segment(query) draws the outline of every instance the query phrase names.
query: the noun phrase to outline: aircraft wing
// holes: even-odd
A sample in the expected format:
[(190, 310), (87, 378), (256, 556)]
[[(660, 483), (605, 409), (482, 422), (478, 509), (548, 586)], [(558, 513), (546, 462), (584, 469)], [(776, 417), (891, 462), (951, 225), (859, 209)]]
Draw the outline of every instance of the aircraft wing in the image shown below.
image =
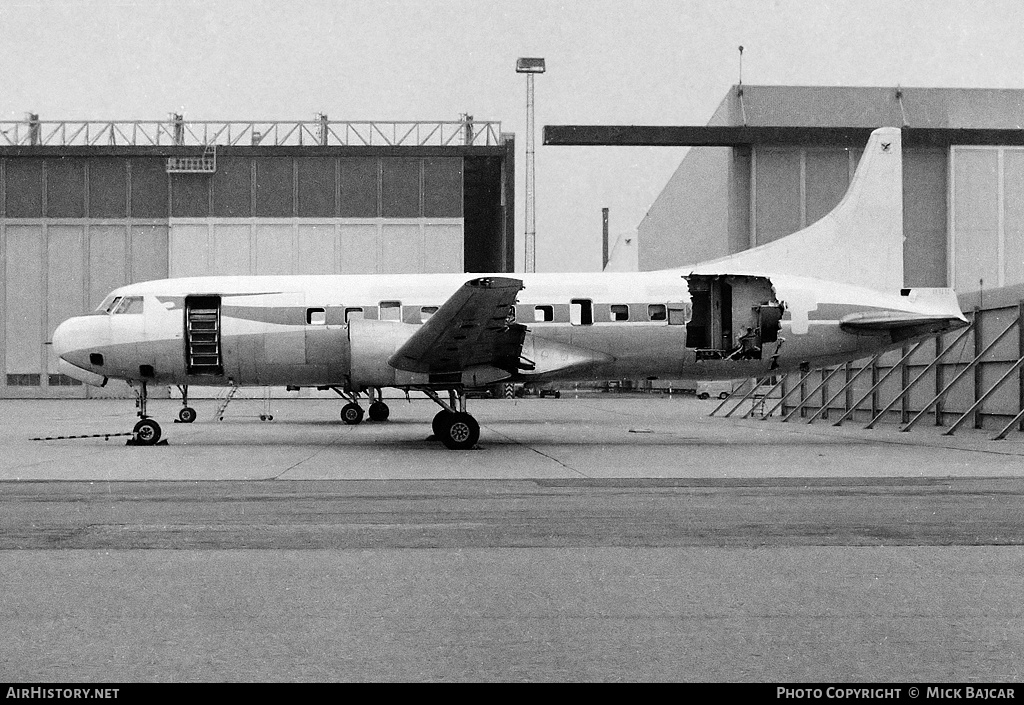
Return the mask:
[(525, 326), (510, 322), (509, 313), (523, 284), (522, 280), (500, 277), (486, 277), (468, 281), (439, 308), (388, 360), (388, 364), (397, 369), (413, 372), (444, 373), (460, 372), (474, 366), (487, 365), (512, 372), (516, 371), (526, 331)]

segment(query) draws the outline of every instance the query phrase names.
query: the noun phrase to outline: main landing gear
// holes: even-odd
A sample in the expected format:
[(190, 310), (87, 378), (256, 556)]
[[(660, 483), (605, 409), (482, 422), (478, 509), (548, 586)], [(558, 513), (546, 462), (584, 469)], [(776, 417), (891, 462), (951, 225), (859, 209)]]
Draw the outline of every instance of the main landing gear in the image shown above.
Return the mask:
[(465, 411), (466, 396), (464, 390), (459, 390), (456, 402), (456, 390), (449, 390), (449, 403), (444, 402), (435, 391), (426, 389), (423, 392), (443, 409), (435, 415), (432, 421), (432, 427), (434, 438), (438, 439), (448, 448), (454, 450), (465, 450), (472, 449), (479, 440), (480, 432), (480, 427), (476, 419)]
[[(364, 409), (358, 404), (358, 393), (348, 392), (338, 387), (331, 387), (334, 391), (350, 402), (341, 409), (341, 419), (347, 424), (352, 425), (359, 424), (364, 418)], [(390, 414), (390, 409), (382, 400), (381, 389), (370, 388), (367, 392), (371, 401), (368, 411), (370, 420), (378, 422), (386, 421)]]
[(161, 427), (156, 421), (148, 417), (146, 412), (148, 395), (147, 384), (143, 381), (139, 390), (137, 403), (139, 420), (133, 430), (133, 436), (127, 441), (127, 445), (134, 445), (147, 446), (156, 445), (161, 439)]

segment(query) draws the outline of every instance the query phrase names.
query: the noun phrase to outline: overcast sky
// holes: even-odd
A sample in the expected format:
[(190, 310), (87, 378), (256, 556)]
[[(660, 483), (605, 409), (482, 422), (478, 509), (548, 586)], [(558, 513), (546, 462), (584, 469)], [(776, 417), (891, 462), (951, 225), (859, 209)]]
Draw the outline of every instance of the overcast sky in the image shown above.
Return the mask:
[(1024, 88), (1024, 3), (1019, 0), (832, 2), (822, 0), (645, 2), (613, 1), (491, 0), (397, 2), (226, 0), (0, 0), (0, 120), (19, 120), (32, 110), (44, 119), (162, 119), (176, 110), (193, 120), (306, 120), (323, 111), (333, 120), (454, 120), (465, 111), (517, 134), (517, 261), (521, 272), (525, 185), (525, 78), (513, 71), (517, 56), (542, 56), (549, 71), (536, 79), (538, 271), (597, 271), (601, 265), (601, 207), (610, 207), (613, 233), (636, 227), (684, 155), (686, 149), (545, 147), (540, 144), (544, 124), (705, 124), (738, 76), (738, 44), (745, 46), (743, 78), (747, 84)]

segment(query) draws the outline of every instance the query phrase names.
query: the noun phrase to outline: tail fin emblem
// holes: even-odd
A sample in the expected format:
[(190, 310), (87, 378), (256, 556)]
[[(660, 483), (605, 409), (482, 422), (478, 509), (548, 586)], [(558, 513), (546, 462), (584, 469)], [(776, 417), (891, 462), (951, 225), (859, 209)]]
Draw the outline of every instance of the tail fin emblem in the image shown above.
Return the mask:
[(881, 142), (882, 152), (888, 153), (890, 150), (892, 142), (883, 142), (882, 144)]

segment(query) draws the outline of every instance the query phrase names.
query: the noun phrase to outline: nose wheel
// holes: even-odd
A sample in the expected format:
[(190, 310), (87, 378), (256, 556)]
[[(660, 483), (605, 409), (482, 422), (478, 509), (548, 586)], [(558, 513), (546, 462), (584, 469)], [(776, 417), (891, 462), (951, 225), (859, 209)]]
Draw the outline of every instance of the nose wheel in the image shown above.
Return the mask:
[(149, 446), (157, 444), (161, 437), (161, 428), (157, 422), (152, 419), (146, 418), (139, 421), (135, 426), (133, 430), (132, 445), (138, 445)]

